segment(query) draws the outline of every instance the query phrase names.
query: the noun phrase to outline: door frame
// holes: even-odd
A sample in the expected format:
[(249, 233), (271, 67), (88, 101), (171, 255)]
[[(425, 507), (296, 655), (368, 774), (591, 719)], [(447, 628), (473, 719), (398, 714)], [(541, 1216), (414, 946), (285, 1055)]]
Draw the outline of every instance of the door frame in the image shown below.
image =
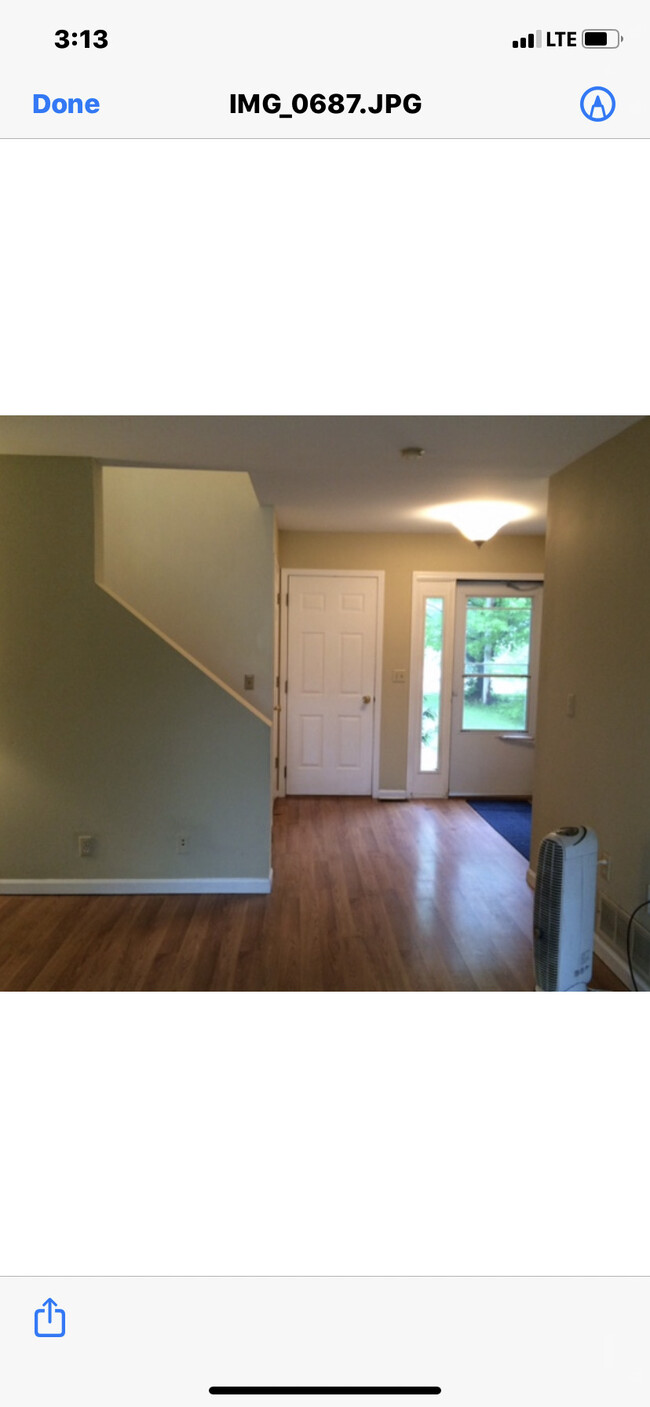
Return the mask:
[[(472, 582), (458, 581), (457, 588), (456, 634), (452, 678), (452, 725), (450, 745), (449, 797), (473, 796), (528, 795), (532, 789), (533, 756), (522, 754), (521, 745), (534, 749), (539, 682), (540, 647), (543, 611), (543, 583), (529, 577), (510, 581)], [(521, 596), (526, 596), (532, 601), (528, 672), (530, 684), (527, 694), (526, 729), (494, 728), (490, 730), (467, 730), (463, 727), (465, 643), (468, 602), (474, 592), (483, 586), (503, 597), (513, 596), (516, 585)], [(462, 746), (476, 753), (476, 770), (469, 768), (473, 774), (471, 790), (462, 785), (463, 763)], [(503, 793), (494, 783), (493, 767), (499, 753), (499, 769), (503, 768), (508, 779)], [(509, 757), (499, 748), (495, 749), (491, 744), (505, 741), (519, 745), (508, 749)], [(487, 766), (488, 783), (480, 771), (492, 750), (492, 766)], [(465, 777), (468, 772), (465, 758)]]
[(286, 698), (288, 690), (288, 638), (289, 578), (294, 577), (375, 578), (377, 583), (377, 615), (375, 661), (373, 735), (371, 778), (371, 794), (374, 799), (378, 798), (379, 788), (382, 666), (384, 625), (385, 571), (374, 569), (321, 569), (317, 567), (304, 568), (281, 568), (280, 635), (279, 755), (278, 796), (286, 796), (287, 734), (287, 717)]
[[(418, 656), (419, 644), (419, 623), (418, 608), (421, 585), (431, 583), (433, 596), (436, 588), (446, 583), (453, 587), (453, 604), (450, 611), (451, 627), (445, 645), (445, 660), (447, 664), (447, 680), (443, 682), (445, 693), (445, 713), (450, 726), (455, 652), (456, 604), (459, 583), (491, 582), (507, 584), (508, 580), (515, 582), (545, 583), (545, 572), (534, 571), (510, 572), (506, 570), (500, 572), (490, 571), (434, 571), (414, 572), (412, 580), (411, 627), (411, 654), (409, 678), (409, 725), (407, 779), (407, 796), (413, 796), (413, 780), (419, 770), (417, 763), (419, 752), (415, 719), (420, 703), (418, 695), (421, 672), (421, 661)], [(451, 737), (451, 729), (449, 725), (445, 730), (445, 740), (446, 756), (442, 759), (441, 774), (446, 776), (447, 786), (444, 796), (448, 795)], [(432, 791), (431, 796), (439, 796), (439, 791)]]

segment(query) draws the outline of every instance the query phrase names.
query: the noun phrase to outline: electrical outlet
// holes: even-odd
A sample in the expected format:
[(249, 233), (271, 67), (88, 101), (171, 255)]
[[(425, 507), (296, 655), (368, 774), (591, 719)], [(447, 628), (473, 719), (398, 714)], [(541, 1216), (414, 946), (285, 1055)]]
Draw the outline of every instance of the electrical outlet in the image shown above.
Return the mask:
[(187, 853), (190, 847), (189, 844), (189, 833), (183, 833), (177, 836), (177, 854), (183, 854)]
[(78, 855), (82, 858), (87, 858), (92, 856), (94, 852), (94, 837), (91, 835), (78, 835)]

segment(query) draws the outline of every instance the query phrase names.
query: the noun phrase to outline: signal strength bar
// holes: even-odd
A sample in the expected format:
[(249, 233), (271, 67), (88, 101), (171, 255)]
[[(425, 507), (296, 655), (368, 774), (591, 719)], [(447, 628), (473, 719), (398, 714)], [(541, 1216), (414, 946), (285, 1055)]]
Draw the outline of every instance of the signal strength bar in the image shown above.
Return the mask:
[(512, 41), (512, 47), (523, 49), (537, 47), (542, 47), (542, 31), (539, 29), (534, 32), (527, 33), (528, 35)]

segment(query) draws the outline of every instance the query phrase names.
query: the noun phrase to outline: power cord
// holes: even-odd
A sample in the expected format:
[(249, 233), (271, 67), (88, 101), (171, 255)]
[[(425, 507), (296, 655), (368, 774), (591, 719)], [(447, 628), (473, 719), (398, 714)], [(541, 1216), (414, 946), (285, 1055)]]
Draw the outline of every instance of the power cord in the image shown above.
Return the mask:
[(626, 949), (628, 966), (634, 991), (639, 991), (634, 972), (631, 954), (631, 938), (632, 924), (635, 917), (639, 912), (650, 904), (650, 899), (646, 899), (633, 910), (630, 916), (626, 933)]

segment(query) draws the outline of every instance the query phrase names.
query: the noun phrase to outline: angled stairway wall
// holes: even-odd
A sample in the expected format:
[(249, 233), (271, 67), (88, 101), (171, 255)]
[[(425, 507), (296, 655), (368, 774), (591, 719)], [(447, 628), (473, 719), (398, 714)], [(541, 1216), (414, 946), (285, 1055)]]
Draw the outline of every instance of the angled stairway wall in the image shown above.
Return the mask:
[[(271, 721), (273, 664), (273, 509), (260, 507), (247, 474), (104, 465), (96, 473), (96, 580), (101, 586), (247, 706)], [(245, 676), (254, 678), (254, 686), (245, 690)]]

